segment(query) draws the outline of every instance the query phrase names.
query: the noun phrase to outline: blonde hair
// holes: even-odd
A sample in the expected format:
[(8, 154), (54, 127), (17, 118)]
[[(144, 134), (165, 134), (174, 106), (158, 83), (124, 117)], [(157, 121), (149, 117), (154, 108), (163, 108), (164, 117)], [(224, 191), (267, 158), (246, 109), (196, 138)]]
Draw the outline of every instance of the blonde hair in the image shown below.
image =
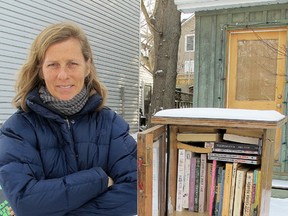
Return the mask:
[(37, 87), (38, 88), (43, 85), (43, 81), (41, 78), (41, 69), (47, 49), (53, 44), (55, 43), (64, 41), (70, 38), (74, 38), (78, 39), (81, 45), (82, 51), (85, 61), (88, 61), (90, 58), (90, 71), (89, 75), (85, 78), (85, 82), (89, 95), (96, 91), (103, 99), (101, 104), (98, 109), (103, 108), (106, 100), (106, 96), (107, 92), (105, 87), (96, 76), (96, 68), (94, 64), (92, 51), (88, 40), (86, 35), (82, 29), (74, 23), (70, 22), (64, 22), (62, 23), (52, 24), (43, 30), (36, 38), (32, 44), (28, 57), (26, 61), (22, 66), (20, 70), (18, 79), (16, 83), (16, 95), (12, 102), (17, 108), (21, 107), (24, 111), (28, 110), (26, 103), (27, 96), (30, 91)]

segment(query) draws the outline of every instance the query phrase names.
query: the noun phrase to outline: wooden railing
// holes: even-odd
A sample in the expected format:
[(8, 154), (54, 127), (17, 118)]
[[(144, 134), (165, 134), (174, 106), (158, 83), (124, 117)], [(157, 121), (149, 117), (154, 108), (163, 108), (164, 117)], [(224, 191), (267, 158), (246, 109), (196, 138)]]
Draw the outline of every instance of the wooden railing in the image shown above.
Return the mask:
[(188, 108), (193, 107), (193, 94), (191, 93), (186, 93), (176, 90), (175, 93), (175, 108)]

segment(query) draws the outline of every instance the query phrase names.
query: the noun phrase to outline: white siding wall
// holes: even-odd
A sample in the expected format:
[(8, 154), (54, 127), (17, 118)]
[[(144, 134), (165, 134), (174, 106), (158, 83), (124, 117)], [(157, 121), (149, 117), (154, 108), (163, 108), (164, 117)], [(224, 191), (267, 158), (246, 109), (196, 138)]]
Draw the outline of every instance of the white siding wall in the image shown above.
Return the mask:
[(82, 26), (89, 38), (92, 46), (97, 70), (100, 78), (108, 89), (108, 98), (107, 105), (124, 117), (129, 122), (132, 132), (137, 130), (138, 126), (138, 110), (139, 106), (138, 102), (139, 80), (139, 19), (140, 13), (139, 0), (88, 0), (24, 0), (0, 0), (0, 61), (1, 65), (0, 70), (0, 122), (5, 120), (15, 111), (10, 103), (15, 94), (14, 87), (17, 72), (23, 63), (27, 55), (29, 47), (33, 40), (40, 31), (49, 24), (61, 21), (70, 20), (76, 22)]

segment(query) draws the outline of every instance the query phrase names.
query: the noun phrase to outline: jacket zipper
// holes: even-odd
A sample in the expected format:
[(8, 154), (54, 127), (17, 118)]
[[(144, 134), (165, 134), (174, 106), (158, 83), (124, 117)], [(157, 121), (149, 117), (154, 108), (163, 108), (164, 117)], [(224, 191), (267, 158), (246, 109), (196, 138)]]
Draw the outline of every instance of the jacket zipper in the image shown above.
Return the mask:
[(65, 118), (65, 120), (67, 124), (69, 131), (70, 129), (70, 122), (68, 118)]

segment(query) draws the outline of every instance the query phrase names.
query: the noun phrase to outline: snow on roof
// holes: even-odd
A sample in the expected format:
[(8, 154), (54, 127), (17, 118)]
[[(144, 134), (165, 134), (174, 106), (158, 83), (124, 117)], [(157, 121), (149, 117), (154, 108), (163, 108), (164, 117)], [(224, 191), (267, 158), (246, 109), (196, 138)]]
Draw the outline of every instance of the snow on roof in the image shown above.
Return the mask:
[(274, 110), (255, 110), (241, 109), (219, 108), (183, 108), (181, 109), (168, 109), (157, 112), (154, 116), (157, 117), (165, 117), (188, 118), (200, 118), (223, 119), (246, 120), (265, 121), (279, 121), (285, 118), (285, 116), (278, 112)]

